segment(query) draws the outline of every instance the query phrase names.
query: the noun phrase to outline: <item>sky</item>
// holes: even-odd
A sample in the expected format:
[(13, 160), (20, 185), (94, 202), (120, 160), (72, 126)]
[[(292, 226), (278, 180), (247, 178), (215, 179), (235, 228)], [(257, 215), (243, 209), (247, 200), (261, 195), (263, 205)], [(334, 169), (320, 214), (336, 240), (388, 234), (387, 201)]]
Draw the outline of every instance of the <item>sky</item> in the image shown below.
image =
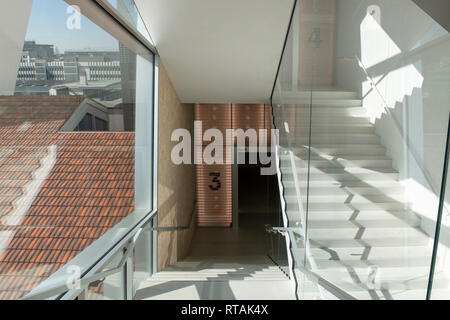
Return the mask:
[(72, 30), (68, 29), (66, 23), (71, 14), (67, 13), (68, 4), (62, 0), (34, 0), (27, 31), (26, 40), (33, 40), (40, 44), (51, 44), (55, 45), (60, 54), (66, 51), (118, 51), (118, 41), (109, 34), (93, 23), (82, 15), (81, 20), (81, 28)]

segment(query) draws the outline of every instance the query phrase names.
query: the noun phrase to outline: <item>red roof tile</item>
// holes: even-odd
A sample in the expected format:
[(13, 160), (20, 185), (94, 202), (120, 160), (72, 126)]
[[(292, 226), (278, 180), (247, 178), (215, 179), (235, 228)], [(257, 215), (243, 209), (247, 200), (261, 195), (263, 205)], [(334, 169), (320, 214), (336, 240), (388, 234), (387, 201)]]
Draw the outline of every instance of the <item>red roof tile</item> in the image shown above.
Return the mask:
[(0, 96), (0, 299), (17, 299), (25, 295), (111, 228), (134, 209), (134, 132), (60, 132), (59, 130), (85, 98), (77, 96)]

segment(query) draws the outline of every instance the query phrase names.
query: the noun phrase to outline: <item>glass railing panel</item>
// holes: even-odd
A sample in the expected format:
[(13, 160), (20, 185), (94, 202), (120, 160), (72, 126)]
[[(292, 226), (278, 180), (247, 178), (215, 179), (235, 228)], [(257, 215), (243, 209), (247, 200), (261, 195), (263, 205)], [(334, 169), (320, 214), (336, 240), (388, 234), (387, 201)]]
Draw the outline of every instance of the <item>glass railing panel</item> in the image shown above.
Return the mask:
[[(438, 190), (442, 174), (441, 170), (445, 148), (446, 120), (450, 106), (449, 98), (443, 96), (449, 81), (436, 80), (448, 75), (447, 67), (449, 42), (448, 33), (411, 1), (394, 4), (378, 1), (359, 1), (358, 7), (349, 1), (336, 2), (334, 86), (340, 91), (355, 91), (358, 97), (335, 97), (327, 107), (320, 93), (314, 94), (312, 115), (314, 126), (327, 125), (327, 129), (313, 135), (311, 148), (316, 154), (311, 166), (308, 228), (310, 240), (327, 248), (329, 257), (334, 263), (318, 273), (337, 285), (357, 284), (363, 288), (353, 292), (354, 296), (361, 299), (425, 299), (439, 195)], [(331, 218), (325, 222), (314, 219), (328, 212)], [(321, 191), (314, 191), (313, 185), (322, 185)], [(327, 199), (317, 193), (327, 191)], [(317, 260), (320, 271), (321, 260)]]
[[(295, 157), (290, 167), (282, 165), (283, 180), (290, 178), (297, 183), (305, 217), (301, 218), (298, 245), (303, 257), (303, 267), (358, 299), (425, 299), (435, 230), (450, 101), (447, 93), (449, 85), (450, 38), (448, 32), (410, 0), (394, 4), (381, 1), (305, 1), (297, 3), (273, 96), (274, 113), (280, 129), (289, 127), (280, 143)], [(442, 248), (437, 270), (446, 270), (446, 250)], [(288, 215), (295, 211), (288, 205)], [(445, 248), (445, 242), (441, 240), (440, 247)], [(443, 280), (438, 285), (445, 286), (447, 282)], [(440, 232), (448, 232), (445, 226)], [(323, 293), (319, 298), (328, 298)]]
[(285, 205), (285, 216), (288, 228), (298, 235), (297, 239), (293, 240), (285, 234), (285, 241), (295, 241), (295, 250), (292, 249), (292, 243), (287, 242), (291, 248), (288, 254), (292, 258), (293, 274), (297, 283), (297, 294), (300, 299), (312, 299), (317, 297), (316, 291), (318, 286), (305, 278), (299, 268), (305, 269), (308, 264), (307, 260), (305, 236), (306, 228), (306, 206), (304, 189), (307, 185), (305, 180), (299, 179), (300, 170), (307, 170), (307, 161), (309, 154), (308, 142), (309, 134), (309, 109), (310, 93), (306, 88), (303, 92), (299, 80), (299, 60), (301, 47), (299, 41), (299, 7), (298, 3), (292, 16), (292, 23), (287, 36), (285, 48), (280, 64), (279, 72), (272, 97), (272, 104), (276, 127), (279, 131), (279, 140), (278, 157), (280, 161), (281, 180)]
[(152, 235), (153, 237), (152, 224), (148, 223), (142, 230), (133, 250), (132, 266), (133, 274), (133, 297), (142, 282), (150, 277), (152, 273), (153, 249), (153, 242)]
[(288, 253), (286, 247), (286, 240), (283, 234), (274, 230), (273, 228), (284, 227), (284, 223), (281, 199), (280, 196), (280, 191), (278, 183), (278, 177), (276, 176), (268, 176), (272, 183), (267, 184), (267, 195), (270, 195), (270, 200), (268, 196), (267, 211), (271, 213), (270, 218), (265, 226), (266, 230), (265, 238), (266, 242), (267, 254), (288, 276), (289, 270)]
[[(100, 279), (89, 284), (87, 288), (81, 295), (78, 299), (89, 300), (124, 300), (126, 295), (124, 287), (125, 276), (124, 270), (122, 269), (113, 274), (104, 277)], [(119, 252), (111, 258), (110, 262), (100, 271), (106, 271), (114, 268), (118, 266), (122, 258), (122, 254), (123, 253)]]

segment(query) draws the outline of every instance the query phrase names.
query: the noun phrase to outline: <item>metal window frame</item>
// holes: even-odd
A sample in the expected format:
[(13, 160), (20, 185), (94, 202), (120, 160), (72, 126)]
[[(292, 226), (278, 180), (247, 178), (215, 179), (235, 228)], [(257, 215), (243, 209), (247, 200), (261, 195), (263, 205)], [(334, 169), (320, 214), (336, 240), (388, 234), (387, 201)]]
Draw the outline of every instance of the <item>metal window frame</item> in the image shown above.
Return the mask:
[[(159, 57), (156, 48), (133, 27), (125, 19), (121, 18), (116, 9), (110, 6), (106, 6), (104, 0), (93, 0), (80, 2), (76, 0), (64, 0), (70, 5), (77, 4), (75, 5), (84, 4), (92, 9), (92, 3), (97, 6), (112, 19), (108, 23), (113, 25), (116, 30), (124, 30), (136, 41), (137, 47), (142, 46), (153, 55), (153, 128), (152, 151), (153, 162), (152, 173), (152, 210), (144, 215), (124, 236), (107, 249), (100, 253), (98, 259), (80, 276), (80, 288), (69, 290), (66, 284), (59, 281), (56, 285), (42, 286), (26, 295), (22, 300), (31, 300), (48, 299), (67, 300), (86, 297), (86, 291), (89, 284), (102, 278), (119, 272), (123, 272), (123, 295), (124, 299), (132, 299), (133, 274), (133, 269), (131, 253), (143, 229), (149, 226), (152, 230), (150, 260), (150, 274), (157, 271), (157, 249), (158, 245), (157, 240), (157, 230), (153, 230), (157, 225), (158, 191), (158, 150), (159, 94)], [(123, 255), (118, 265), (114, 268), (102, 271), (102, 269), (119, 251), (123, 251)], [(109, 32), (94, 20), (87, 18), (104, 30)], [(141, 215), (144, 213), (136, 210), (132, 214)], [(83, 6), (79, 7), (83, 12)], [(69, 261), (66, 265), (70, 265)]]
[[(128, 22), (126, 18), (112, 5), (106, 0), (93, 0), (109, 14), (111, 15), (111, 17), (119, 23), (139, 41), (151, 51), (156, 55), (157, 51), (156, 47), (143, 35), (132, 25)], [(142, 17), (136, 5), (135, 6), (137, 11), (142, 20)], [(150, 33), (147, 28), (150, 38), (151, 37)]]

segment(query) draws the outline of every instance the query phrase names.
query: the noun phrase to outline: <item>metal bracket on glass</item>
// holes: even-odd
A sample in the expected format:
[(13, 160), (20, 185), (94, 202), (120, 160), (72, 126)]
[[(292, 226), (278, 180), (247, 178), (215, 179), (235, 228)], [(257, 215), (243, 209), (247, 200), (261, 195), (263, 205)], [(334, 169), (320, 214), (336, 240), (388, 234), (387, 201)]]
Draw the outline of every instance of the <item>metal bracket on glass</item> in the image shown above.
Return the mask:
[(185, 230), (190, 228), (186, 226), (183, 227), (172, 226), (168, 227), (154, 227), (149, 229), (152, 231), (172, 231)]
[[(128, 242), (126, 246), (122, 248), (123, 252), (122, 258), (117, 266), (113, 268), (105, 270), (87, 277), (84, 277), (79, 280), (79, 287), (85, 289), (91, 284), (101, 282), (107, 277), (111, 275), (115, 274), (121, 271), (127, 260), (131, 255), (136, 242), (140, 235), (143, 228), (140, 228), (135, 234), (132, 239)], [(35, 294), (30, 294), (22, 298), (21, 300), (40, 300), (47, 299), (55, 295), (63, 293), (68, 291), (67, 284), (55, 286), (41, 293)]]
[[(299, 250), (294, 233), (299, 228), (281, 227), (272, 227), (269, 225), (265, 225), (267, 231), (273, 233), (279, 233), (285, 236), (290, 238), (290, 242), (292, 246), (290, 250), (295, 261), (295, 265), (298, 270), (304, 274), (309, 280), (323, 288), (338, 298), (342, 300), (356, 300), (356, 298), (346, 292), (323, 278), (317, 274), (307, 269), (301, 262), (299, 254)], [(296, 234), (301, 237), (298, 233)]]

